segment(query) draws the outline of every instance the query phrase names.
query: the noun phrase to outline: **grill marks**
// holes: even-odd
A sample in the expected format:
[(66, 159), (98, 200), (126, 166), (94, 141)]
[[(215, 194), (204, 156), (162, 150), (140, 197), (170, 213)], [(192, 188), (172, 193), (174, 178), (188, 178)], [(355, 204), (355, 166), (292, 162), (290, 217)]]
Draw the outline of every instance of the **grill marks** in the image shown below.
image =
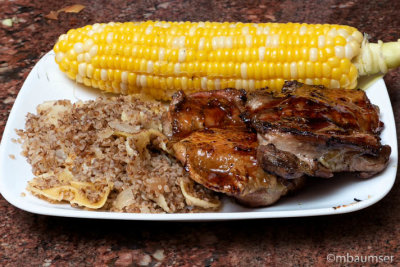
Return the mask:
[(276, 128), (284, 128), (294, 132), (324, 135), (341, 134), (349, 136), (356, 133), (374, 134), (379, 134), (383, 125), (379, 120), (378, 108), (370, 103), (364, 92), (360, 90), (348, 90), (326, 89), (322, 90), (318, 87), (305, 85), (300, 88), (296, 82), (288, 82), (281, 93), (276, 94), (267, 92), (260, 93), (259, 91), (250, 94), (247, 105), (248, 109), (247, 116), (251, 116), (254, 126), (261, 132)]
[[(259, 134), (260, 145), (265, 147), (259, 147), (259, 161), (265, 170), (287, 178), (297, 177), (305, 174), (313, 176), (330, 177), (336, 172), (351, 171), (358, 172), (363, 177), (369, 177), (385, 168), (390, 154), (390, 147), (381, 145), (379, 135), (383, 127), (383, 123), (379, 121), (379, 108), (371, 104), (365, 93), (361, 90), (327, 89), (322, 90), (320, 86), (308, 86), (294, 81), (286, 83), (280, 93), (274, 93), (266, 91), (258, 91), (250, 94), (243, 117), (250, 127), (254, 127)], [(290, 158), (291, 171), (285, 171), (277, 163), (285, 160)], [(267, 145), (273, 144), (274, 148)]]

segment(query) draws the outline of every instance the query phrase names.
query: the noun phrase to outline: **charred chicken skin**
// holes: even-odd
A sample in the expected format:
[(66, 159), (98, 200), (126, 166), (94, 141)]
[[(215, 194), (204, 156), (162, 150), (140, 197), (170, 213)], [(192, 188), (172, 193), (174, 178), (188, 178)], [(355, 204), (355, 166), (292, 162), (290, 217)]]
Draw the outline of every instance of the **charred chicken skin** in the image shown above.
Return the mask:
[(257, 91), (249, 95), (249, 99), (246, 104), (246, 111), (242, 116), (249, 125), (257, 131), (260, 145), (257, 154), (258, 160), (262, 167), (267, 171), (286, 178), (295, 178), (304, 175), (323, 177), (332, 177), (334, 172), (356, 172), (362, 177), (369, 177), (381, 171), (386, 167), (391, 151), (390, 146), (381, 145), (379, 135), (384, 125), (379, 119), (379, 108), (371, 104), (364, 91), (360, 90), (329, 89), (318, 86), (310, 86), (295, 82), (286, 82), (281, 92), (276, 93), (265, 90)]
[(249, 129), (239, 116), (244, 110), (246, 98), (246, 92), (229, 89), (197, 93), (187, 96), (182, 91), (174, 95), (164, 127), (166, 134), (172, 137), (175, 156), (183, 164), (193, 180), (212, 190), (232, 196), (242, 203), (252, 207), (269, 205), (277, 201), (280, 197), (301, 186), (304, 180), (303, 178), (286, 181), (271, 174), (266, 173), (259, 165), (257, 161), (257, 151), (258, 145), (257, 134)]

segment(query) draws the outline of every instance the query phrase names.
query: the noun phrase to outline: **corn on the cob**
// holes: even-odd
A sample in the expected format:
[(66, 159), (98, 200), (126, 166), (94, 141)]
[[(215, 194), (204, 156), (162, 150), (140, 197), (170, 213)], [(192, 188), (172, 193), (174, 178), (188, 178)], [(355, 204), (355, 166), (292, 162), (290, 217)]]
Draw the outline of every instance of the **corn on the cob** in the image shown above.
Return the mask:
[(358, 75), (365, 75), (385, 71), (400, 64), (400, 42), (370, 44), (357, 29), (348, 26), (336, 25), (316, 25), (292, 23), (283, 24), (275, 23), (252, 24), (248, 23), (184, 22), (161, 22), (148, 21), (139, 22), (96, 24), (70, 30), (67, 34), (61, 35), (54, 48), (58, 65), (70, 78), (80, 83), (107, 91), (128, 94), (141, 92), (149, 94), (158, 99), (169, 99), (174, 92), (181, 89), (191, 92), (195, 91), (228, 88), (234, 88), (251, 90), (268, 86), (274, 89), (280, 89), (285, 80), (296, 80), (308, 84), (320, 84), (332, 88), (356, 88)]

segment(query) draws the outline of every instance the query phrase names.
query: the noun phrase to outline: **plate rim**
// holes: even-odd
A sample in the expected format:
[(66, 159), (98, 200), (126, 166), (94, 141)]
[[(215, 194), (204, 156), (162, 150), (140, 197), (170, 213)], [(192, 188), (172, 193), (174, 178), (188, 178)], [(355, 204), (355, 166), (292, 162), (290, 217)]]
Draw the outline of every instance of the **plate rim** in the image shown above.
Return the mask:
[[(19, 106), (21, 101), (26, 98), (29, 92), (27, 88), (29, 83), (33, 77), (35, 72), (46, 57), (55, 55), (52, 49), (40, 59), (31, 70), (19, 92), (9, 114), (0, 145), (0, 192), (4, 199), (14, 206), (20, 209), (31, 213), (51, 216), (81, 218), (96, 219), (126, 220), (149, 221), (209, 221), (232, 220), (262, 219), (273, 218), (307, 217), (312, 216), (320, 216), (349, 213), (366, 208), (378, 202), (386, 196), (392, 189), (396, 179), (398, 154), (397, 139), (393, 140), (392, 152), (389, 159), (394, 161), (394, 176), (389, 186), (385, 187), (385, 191), (381, 194), (356, 203), (334, 208), (319, 208), (300, 210), (247, 211), (233, 212), (217, 212), (195, 213), (149, 214), (151, 213), (125, 213), (105, 211), (90, 211), (79, 209), (63, 209), (56, 206), (52, 207), (44, 207), (28, 202), (22, 200), (13, 194), (2, 188), (6, 188), (5, 179), (3, 173), (3, 168), (8, 160), (5, 143), (10, 141), (5, 139), (11, 139), (11, 134), (14, 129), (11, 129), (10, 118), (17, 116)], [(395, 136), (397, 136), (394, 117), (393, 108), (384, 80), (381, 78), (375, 82), (386, 89), (381, 91), (390, 103), (390, 113), (387, 119), (391, 125), (395, 125), (393, 129)]]

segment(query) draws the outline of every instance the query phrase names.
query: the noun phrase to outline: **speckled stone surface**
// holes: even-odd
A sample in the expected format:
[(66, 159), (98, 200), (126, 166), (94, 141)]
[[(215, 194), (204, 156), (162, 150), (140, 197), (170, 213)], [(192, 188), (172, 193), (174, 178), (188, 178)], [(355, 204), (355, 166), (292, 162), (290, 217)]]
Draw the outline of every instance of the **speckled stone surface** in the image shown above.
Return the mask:
[[(13, 207), (0, 196), (0, 266), (157, 266), (305, 266), (314, 265), (318, 266), (333, 265), (326, 260), (327, 254), (374, 255), (385, 255), (394, 256), (394, 265), (400, 265), (400, 197), (399, 176), (393, 189), (382, 201), (366, 209), (349, 214), (322, 217), (223, 222), (188, 223), (169, 223), (91, 220), (50, 217), (31, 214)], [(99, 22), (153, 19), (169, 20), (265, 22), (269, 21), (282, 22), (333, 23), (352, 25), (369, 34), (372, 40), (393, 41), (400, 37), (400, 1), (289, 1), (202, 1), (82, 1), (38, 1), (16, 0), (0, 2), (0, 19), (15, 18), (12, 26), (0, 25), (0, 134), (2, 134), (9, 112), (26, 76), (41, 56), (51, 49), (58, 36), (71, 28)], [(400, 69), (387, 74), (385, 78), (395, 114), (397, 131), (400, 132)], [(68, 5), (78, 3), (85, 5), (85, 9), (78, 13), (60, 13), (58, 20), (45, 19), (44, 15)]]

